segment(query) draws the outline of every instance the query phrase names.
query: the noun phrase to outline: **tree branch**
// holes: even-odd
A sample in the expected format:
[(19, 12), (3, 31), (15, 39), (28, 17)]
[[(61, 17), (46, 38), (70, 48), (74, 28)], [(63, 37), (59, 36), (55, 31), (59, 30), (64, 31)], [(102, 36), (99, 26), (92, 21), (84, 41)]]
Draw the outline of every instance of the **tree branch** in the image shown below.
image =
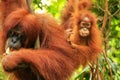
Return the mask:
[(104, 3), (105, 7), (105, 9), (103, 21), (102, 28), (102, 32), (104, 33), (107, 20), (108, 14), (108, 1), (107, 0), (103, 0), (105, 1), (105, 5)]

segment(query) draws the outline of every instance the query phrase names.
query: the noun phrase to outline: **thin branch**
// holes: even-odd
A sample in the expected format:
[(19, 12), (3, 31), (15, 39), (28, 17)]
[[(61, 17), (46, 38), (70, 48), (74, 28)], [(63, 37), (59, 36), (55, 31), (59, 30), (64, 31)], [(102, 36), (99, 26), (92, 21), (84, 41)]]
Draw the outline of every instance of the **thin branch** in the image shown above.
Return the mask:
[(103, 52), (103, 56), (104, 56), (106, 62), (107, 62), (109, 70), (110, 70), (110, 80), (114, 80), (112, 78), (112, 72), (110, 64), (108, 60), (107, 61), (107, 56), (105, 52)]
[(105, 2), (104, 6), (105, 4), (105, 12), (103, 20), (102, 31), (104, 33), (107, 20), (108, 14), (108, 1), (106, 0), (104, 0)]
[[(102, 29), (102, 33), (105, 33), (105, 29), (108, 18), (108, 0), (104, 0), (105, 2), (104, 6), (105, 4), (105, 11), (103, 20)], [(106, 62), (107, 62), (109, 70), (110, 70), (110, 80), (114, 80), (112, 78), (112, 72), (110, 64), (108, 60), (107, 59), (107, 53), (108, 45), (107, 47), (108, 43), (107, 41), (103, 42), (105, 43), (105, 52), (104, 50), (103, 55), (104, 57)], [(107, 39), (106, 35), (105, 34), (104, 39), (108, 40)]]
[(104, 12), (104, 9), (97, 4), (96, 3), (96, 7), (100, 9), (100, 10)]
[(117, 10), (117, 11), (107, 18), (109, 19), (114, 16), (120, 12), (120, 9)]

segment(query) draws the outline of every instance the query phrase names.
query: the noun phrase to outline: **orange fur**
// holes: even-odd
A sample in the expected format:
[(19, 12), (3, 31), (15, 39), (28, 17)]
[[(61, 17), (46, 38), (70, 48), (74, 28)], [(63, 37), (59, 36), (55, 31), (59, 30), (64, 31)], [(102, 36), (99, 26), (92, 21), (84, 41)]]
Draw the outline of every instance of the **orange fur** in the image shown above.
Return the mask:
[[(73, 53), (72, 55), (73, 50), (70, 47), (66, 42), (63, 36), (63, 30), (61, 30), (55, 20), (50, 17), (46, 15), (33, 15), (23, 9), (19, 9), (15, 11), (8, 15), (4, 23), (3, 28), (3, 32), (5, 36), (5, 37), (2, 38), (1, 41), (6, 41), (7, 39), (6, 34), (7, 36), (7, 32), (18, 24), (21, 25), (22, 30), (24, 31), (27, 37), (24, 48), (17, 51), (13, 51), (12, 53), (14, 54), (10, 54), (4, 57), (2, 61), (2, 65), (4, 70), (8, 72), (13, 73), (17, 80), (32, 80), (36, 79), (37, 80), (37, 77), (41, 78), (42, 80), (43, 76), (45, 80), (66, 80), (72, 73), (75, 68), (74, 69), (74, 64), (73, 62), (74, 58), (72, 58)], [(34, 45), (38, 35), (40, 36), (40, 40), (39, 38), (41, 44), (38, 44), (42, 47), (40, 49), (36, 50), (34, 50)], [(29, 68), (23, 70), (19, 70), (18, 66), (22, 62), (29, 65)], [(27, 72), (28, 69), (30, 71), (28, 75), (26, 72)], [(18, 70), (13, 70), (17, 68), (18, 68)], [(5, 45), (5, 43), (2, 44)], [(62, 73), (63, 72), (65, 73)], [(31, 76), (32, 75), (34, 76)]]
[[(69, 19), (72, 15), (72, 13), (76, 12), (77, 9), (78, 11), (81, 10), (86, 9), (90, 9), (92, 5), (91, 0), (68, 0), (66, 3), (66, 5), (63, 11), (62, 12), (62, 19), (61, 17), (62, 21), (62, 25), (65, 25), (66, 26), (68, 20), (68, 24), (69, 23)], [(65, 28), (66, 28), (66, 27), (65, 26)]]
[[(83, 50), (85, 52), (89, 51), (88, 52), (88, 57), (86, 54), (88, 61), (92, 61), (97, 58), (99, 54), (102, 50), (102, 43), (101, 34), (100, 30), (99, 30), (97, 25), (96, 22), (96, 18), (94, 14), (89, 11), (85, 10), (81, 10), (79, 13), (75, 13), (73, 19), (73, 20), (76, 22), (72, 24), (76, 26), (73, 27), (73, 33), (70, 38), (71, 38), (71, 43), (73, 43), (72, 47), (73, 46), (81, 51)], [(84, 17), (88, 17), (90, 20), (92, 25), (90, 29), (90, 35), (86, 37), (80, 37), (78, 30), (79, 30), (78, 28), (78, 24)]]
[[(78, 50), (81, 54), (82, 52), (83, 59), (81, 59), (81, 62), (83, 65), (96, 59), (101, 51), (102, 51), (102, 44), (101, 33), (97, 26), (97, 25), (96, 21), (97, 22), (95, 14), (94, 14), (88, 9), (92, 6), (89, 6), (92, 4), (88, 1), (90, 0), (79, 0), (79, 2), (77, 6), (76, 7), (75, 9), (74, 7), (74, 12), (68, 11), (68, 12), (67, 11), (65, 15), (63, 14), (64, 16), (68, 16), (66, 14), (68, 13), (71, 12), (71, 16), (68, 17), (70, 18), (66, 20), (66, 18), (65, 20), (63, 16), (62, 19), (62, 25), (66, 32), (67, 29), (72, 29), (71, 35), (70, 33), (69, 35), (69, 39), (70, 37), (69, 41), (71, 44), (71, 46)], [(81, 37), (79, 34), (79, 22), (80, 22), (86, 17), (88, 17), (90, 20), (92, 25), (90, 29), (90, 35), (86, 37)], [(67, 3), (71, 4), (73, 3), (69, 2)], [(69, 7), (64, 8), (67, 9), (71, 7)], [(83, 5), (79, 5), (79, 4), (83, 4)], [(84, 6), (85, 3), (86, 6)], [(72, 1), (74, 0), (70, 0)], [(73, 4), (72, 6), (74, 6)]]
[[(22, 48), (18, 50), (12, 52), (10, 52), (14, 54), (9, 54), (3, 57), (2, 62), (3, 69), (11, 74), (11, 80), (66, 80), (70, 77), (74, 70), (78, 68), (81, 64), (85, 65), (88, 61), (88, 60), (93, 59), (93, 58), (95, 54), (93, 53), (91, 53), (91, 47), (95, 53), (97, 52), (96, 47), (98, 49), (98, 44), (100, 40), (98, 42), (99, 37), (95, 37), (99, 35), (94, 33), (98, 33), (99, 32), (95, 29), (97, 28), (93, 28), (91, 32), (91, 41), (89, 41), (90, 47), (88, 46), (80, 46), (76, 44), (74, 45), (73, 43), (73, 46), (77, 49), (73, 49), (67, 42), (64, 37), (64, 30), (60, 28), (60, 27), (57, 23), (53, 18), (46, 14), (38, 14), (40, 15), (30, 13), (25, 4), (23, 0), (2, 0), (0, 6), (1, 9), (0, 9), (2, 20), (2, 30), (0, 36), (1, 49), (4, 54), (5, 50), (5, 46), (7, 39), (7, 33), (17, 25), (20, 25), (22, 32), (24, 32), (27, 37), (27, 38), (24, 44), (26, 45)], [(38, 35), (39, 36), (40, 48), (38, 49), (34, 49), (35, 43), (37, 39)], [(20, 67), (20, 66), (23, 62), (25, 65), (24, 67), (24, 65)], [(70, 24), (72, 24), (74, 25), (71, 20)], [(21, 5), (25, 5), (26, 6), (21, 6)], [(10, 5), (5, 5), (8, 4)], [(90, 55), (93, 54), (92, 56)]]
[[(34, 15), (29, 12), (30, 11), (25, 8), (27, 7), (21, 7), (17, 5), (23, 5), (24, 3), (17, 2), (22, 0), (2, 0), (0, 5), (1, 9), (0, 8), (2, 15), (1, 13), (2, 21), (2, 30), (0, 36), (1, 49), (4, 54), (5, 50), (5, 46), (7, 39), (7, 35), (9, 31), (9, 30), (13, 29), (16, 25), (20, 25), (22, 32), (24, 32), (27, 37), (26, 41), (24, 42), (25, 46), (20, 49), (15, 51), (10, 52), (13, 54), (9, 54), (3, 57), (2, 62), (3, 69), (11, 74), (12, 74), (10, 78), (12, 80), (67, 80), (71, 75), (75, 69), (76, 69), (82, 64), (86, 63), (86, 55), (84, 55), (82, 51), (78, 53), (76, 49), (75, 51), (67, 42), (64, 37), (64, 30), (60, 28), (60, 27), (53, 18), (48, 15), (44, 14), (38, 14), (40, 15), (34, 14)], [(35, 44), (37, 37), (38, 36), (39, 36), (40, 48), (38, 49), (34, 49)], [(26, 65), (20, 65), (24, 63)], [(5, 5), (8, 4), (10, 5)]]

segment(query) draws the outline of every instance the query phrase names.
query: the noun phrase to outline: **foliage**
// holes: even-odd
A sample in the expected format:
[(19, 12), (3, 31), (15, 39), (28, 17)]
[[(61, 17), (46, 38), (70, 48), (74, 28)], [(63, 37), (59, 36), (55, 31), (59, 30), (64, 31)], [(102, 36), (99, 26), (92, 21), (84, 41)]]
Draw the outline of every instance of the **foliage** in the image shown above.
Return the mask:
[(62, 10), (65, 4), (65, 1), (67, 0), (33, 0), (33, 2), (32, 6), (36, 13), (37, 11), (39, 13), (39, 11), (42, 11), (40, 12), (41, 14), (43, 10), (45, 12), (52, 14), (59, 22), (60, 20), (61, 10)]
[[(92, 80), (90, 79), (99, 80), (120, 80), (120, 68), (119, 70), (120, 62), (120, 44), (120, 25), (120, 1), (118, 0), (93, 0), (94, 4), (92, 10), (93, 12), (97, 14), (98, 18), (98, 25), (100, 28), (102, 32), (103, 36), (103, 48), (104, 48), (103, 52), (100, 56), (100, 59), (93, 64), (90, 64), (89, 66), (82, 70), (78, 70), (75, 72), (71, 80), (73, 80), (73, 77), (77, 80)], [(51, 0), (51, 5), (47, 6), (47, 5), (43, 7), (47, 10), (47, 12), (51, 14), (59, 21), (60, 21), (60, 13), (63, 8), (63, 7), (65, 4), (65, 0)], [(105, 25), (102, 24), (104, 23)], [(77, 74), (77, 78), (76, 76)], [(106, 5), (107, 4), (109, 5)], [(105, 16), (106, 15), (108, 16)]]
[[(120, 46), (120, 12), (120, 0), (93, 0), (94, 4), (92, 10), (94, 12), (98, 15), (98, 25), (100, 28), (102, 32), (103, 36), (103, 52), (100, 56), (99, 60), (93, 63), (95, 64), (90, 64), (85, 68), (84, 69), (80, 67), (73, 75), (70, 80), (104, 80), (120, 80)], [(38, 13), (46, 12), (51, 14), (55, 17), (58, 22), (60, 22), (60, 19), (61, 11), (63, 8), (65, 4), (66, 0), (33, 0), (33, 3), (31, 7), (32, 7), (35, 12), (40, 12)], [(2, 71), (0, 68), (0, 80), (5, 80), (3, 79), (4, 77), (2, 73)], [(105, 23), (105, 27), (103, 29), (103, 23)], [(104, 19), (106, 13), (107, 15), (106, 19), (105, 17)], [(108, 6), (106, 4), (105, 1), (107, 2)], [(106, 10), (107, 8), (108, 7), (108, 10)]]

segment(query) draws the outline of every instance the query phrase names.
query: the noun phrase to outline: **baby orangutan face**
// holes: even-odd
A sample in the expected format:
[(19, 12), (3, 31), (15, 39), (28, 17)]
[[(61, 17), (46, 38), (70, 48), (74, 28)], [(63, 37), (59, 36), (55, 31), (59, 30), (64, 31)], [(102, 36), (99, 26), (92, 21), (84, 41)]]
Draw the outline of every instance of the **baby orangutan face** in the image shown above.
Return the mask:
[(78, 25), (79, 27), (79, 33), (81, 37), (85, 37), (90, 35), (91, 22), (89, 18), (87, 17), (86, 16), (83, 20), (82, 19)]

